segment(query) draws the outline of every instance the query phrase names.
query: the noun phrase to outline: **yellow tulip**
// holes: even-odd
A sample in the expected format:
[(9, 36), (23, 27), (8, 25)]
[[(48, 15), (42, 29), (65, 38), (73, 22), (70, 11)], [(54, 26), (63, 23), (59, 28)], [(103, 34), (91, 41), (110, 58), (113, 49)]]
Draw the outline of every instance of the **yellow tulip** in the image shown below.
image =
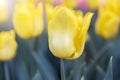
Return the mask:
[(98, 17), (96, 24), (96, 28), (95, 29), (97, 34), (105, 39), (110, 39), (114, 37), (115, 37), (119, 30), (119, 17), (115, 14), (114, 13), (109, 11), (110, 10), (104, 10), (103, 8), (101, 9), (100, 9)]
[(43, 30), (43, 16), (42, 11), (43, 13), (42, 8), (42, 4), (40, 3), (36, 9), (34, 6), (35, 5), (27, 4), (17, 4), (16, 7), (13, 20), (14, 27), (18, 35), (22, 38), (26, 39), (30, 38), (35, 37), (41, 34)]
[(97, 10), (100, 5), (102, 1), (103, 0), (86, 0), (90, 9), (94, 9), (95, 10), (96, 8)]
[(0, 32), (0, 61), (7, 61), (13, 59), (15, 56), (16, 55), (17, 43), (15, 40), (15, 32), (12, 30), (8, 32)]
[(78, 5), (78, 0), (63, 0), (63, 4), (67, 7), (72, 8), (76, 8)]
[(0, 23), (5, 22), (7, 19), (8, 21), (9, 14), (8, 5), (6, 0), (0, 0)]
[(119, 8), (120, 4), (120, 1), (118, 0), (109, 1), (111, 0), (105, 0), (105, 8), (111, 11), (111, 12), (115, 12), (113, 13), (120, 15), (120, 6)]
[(86, 36), (89, 26), (91, 19), (91, 18), (93, 14), (89, 12), (90, 13), (88, 13), (83, 17), (81, 12), (77, 12), (77, 13), (65, 7), (57, 7), (57, 9), (55, 9), (54, 13), (48, 24), (48, 34), (49, 46), (50, 50), (53, 54), (54, 55), (57, 57), (67, 59), (75, 59), (79, 57), (82, 53), (84, 48), (86, 37)]

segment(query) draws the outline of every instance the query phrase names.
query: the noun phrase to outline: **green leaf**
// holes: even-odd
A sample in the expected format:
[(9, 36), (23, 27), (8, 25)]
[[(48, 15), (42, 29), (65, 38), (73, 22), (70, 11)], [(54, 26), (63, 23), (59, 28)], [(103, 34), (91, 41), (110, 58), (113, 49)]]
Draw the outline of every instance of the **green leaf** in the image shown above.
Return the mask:
[(109, 63), (108, 67), (104, 80), (113, 80), (113, 71), (112, 70), (113, 66), (112, 65), (113, 57), (111, 57)]
[(39, 71), (37, 70), (36, 74), (35, 75), (32, 80), (42, 80), (42, 77)]
[(83, 77), (82, 75), (81, 80), (85, 80), (84, 75)]

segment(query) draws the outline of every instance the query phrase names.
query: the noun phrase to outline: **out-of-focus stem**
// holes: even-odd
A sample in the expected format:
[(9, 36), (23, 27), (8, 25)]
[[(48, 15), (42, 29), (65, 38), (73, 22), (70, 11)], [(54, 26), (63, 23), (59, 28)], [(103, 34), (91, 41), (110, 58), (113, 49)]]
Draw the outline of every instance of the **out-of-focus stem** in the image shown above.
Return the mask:
[(60, 69), (61, 75), (61, 80), (65, 80), (65, 75), (64, 64), (64, 60), (62, 59), (60, 59), (60, 67), (61, 71)]
[(3, 63), (4, 67), (5, 80), (10, 80), (9, 73), (9, 71), (8, 66), (6, 62)]

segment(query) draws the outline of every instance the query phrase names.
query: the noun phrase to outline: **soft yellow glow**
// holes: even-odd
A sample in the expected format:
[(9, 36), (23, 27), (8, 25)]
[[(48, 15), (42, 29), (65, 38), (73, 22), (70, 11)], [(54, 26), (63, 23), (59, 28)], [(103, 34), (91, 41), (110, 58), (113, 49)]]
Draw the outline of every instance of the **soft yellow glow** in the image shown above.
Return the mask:
[(5, 22), (8, 18), (9, 11), (8, 10), (8, 2), (5, 0), (0, 0), (0, 22)]
[(63, 0), (63, 4), (68, 7), (71, 8), (76, 8), (78, 4), (78, 0)]
[(7, 5), (7, 1), (5, 0), (0, 0), (0, 5)]
[(17, 3), (30, 3), (34, 4), (39, 0), (17, 0)]

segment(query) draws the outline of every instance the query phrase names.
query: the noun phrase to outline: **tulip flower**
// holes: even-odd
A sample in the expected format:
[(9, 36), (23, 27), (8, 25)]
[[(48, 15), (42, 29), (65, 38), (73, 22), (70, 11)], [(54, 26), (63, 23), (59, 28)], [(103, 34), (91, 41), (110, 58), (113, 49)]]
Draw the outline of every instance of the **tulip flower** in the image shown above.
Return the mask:
[(17, 43), (15, 40), (15, 32), (12, 30), (8, 32), (0, 32), (0, 61), (7, 61), (13, 59), (15, 56), (16, 55)]
[(112, 38), (116, 36), (119, 30), (119, 17), (115, 14), (114, 13), (109, 11), (109, 10), (100, 9), (99, 12), (98, 19), (97, 20), (95, 29), (97, 34), (105, 39), (107, 39), (107, 40)]
[(9, 17), (9, 13), (7, 1), (5, 0), (0, 0), (0, 23), (7, 21)]
[(41, 34), (43, 30), (43, 19), (42, 15), (43, 17), (42, 12), (43, 12), (42, 9), (42, 4), (38, 4), (38, 7), (36, 8), (35, 9), (34, 5), (30, 4), (17, 4), (15, 10), (13, 21), (14, 26), (15, 30), (20, 37), (24, 39), (32, 38), (37, 36)]
[(92, 15), (94, 15), (90, 12), (88, 12), (83, 18), (82, 12), (75, 12), (69, 9), (70, 8), (62, 7), (57, 7), (54, 12), (53, 16), (52, 17), (49, 21), (48, 26), (48, 34), (49, 46), (50, 50), (53, 54), (54, 55), (57, 57), (67, 59), (75, 59), (77, 58), (82, 54), (84, 47), (86, 39), (86, 35), (88, 30)]
[(105, 0), (105, 8), (111, 11), (112, 12), (113, 12), (118, 15), (120, 15), (120, 1), (118, 0), (109, 1), (111, 0)]

